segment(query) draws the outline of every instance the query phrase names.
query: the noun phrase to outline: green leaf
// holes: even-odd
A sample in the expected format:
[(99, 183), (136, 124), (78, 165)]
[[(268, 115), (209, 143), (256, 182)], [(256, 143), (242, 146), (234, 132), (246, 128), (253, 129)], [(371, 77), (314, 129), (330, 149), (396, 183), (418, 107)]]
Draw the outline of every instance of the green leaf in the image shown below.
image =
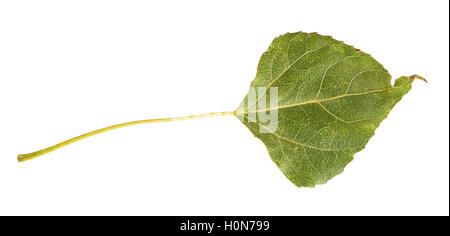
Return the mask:
[(297, 186), (313, 187), (318, 184), (322, 184), (342, 172), (344, 168), (353, 158), (354, 154), (362, 150), (373, 135), (375, 130), (394, 106), (410, 89), (414, 78), (426, 80), (418, 75), (398, 78), (391, 86), (391, 76), (382, 66), (369, 55), (328, 36), (322, 36), (316, 33), (305, 33), (300, 32), (285, 34), (275, 39), (260, 59), (256, 76), (247, 95), (237, 110), (230, 112), (216, 112), (180, 117), (140, 120), (114, 125), (88, 132), (46, 148), (27, 154), (19, 154), (17, 158), (19, 162), (27, 161), (59, 149), (73, 143), (101, 133), (128, 126), (143, 124), (176, 121), (209, 117), (234, 115), (242, 121), (266, 146), (272, 159), (286, 176), (290, 180)]
[[(392, 87), (391, 76), (378, 62), (369, 55), (328, 36), (323, 36), (316, 33), (304, 33), (300, 32), (285, 34), (275, 39), (261, 58), (258, 67), (256, 77), (251, 84), (250, 91), (236, 112), (236, 116), (248, 127), (250, 131), (264, 143), (272, 159), (289, 180), (297, 186), (312, 187), (318, 184), (323, 184), (343, 171), (345, 166), (353, 159), (354, 154), (363, 149), (381, 122), (395, 105), (411, 88), (411, 84), (415, 77), (400, 77)], [(271, 129), (261, 118), (271, 112), (279, 112), (276, 130)], [(278, 104), (270, 108), (264, 98), (270, 96), (270, 88), (278, 88)], [(254, 88), (263, 88), (262, 93), (255, 95)]]

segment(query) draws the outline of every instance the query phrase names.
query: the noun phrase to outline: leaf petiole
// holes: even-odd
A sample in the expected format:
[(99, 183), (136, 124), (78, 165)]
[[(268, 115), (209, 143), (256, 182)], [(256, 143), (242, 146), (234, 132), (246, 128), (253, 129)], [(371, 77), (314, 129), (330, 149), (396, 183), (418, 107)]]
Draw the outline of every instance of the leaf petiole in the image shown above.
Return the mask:
[(124, 127), (136, 125), (141, 124), (151, 123), (166, 122), (183, 120), (204, 118), (208, 117), (217, 116), (222, 116), (235, 115), (235, 111), (231, 112), (215, 112), (203, 114), (187, 116), (168, 118), (154, 119), (142, 120), (113, 125), (111, 126), (89, 132), (73, 138), (65, 141), (44, 149), (32, 153), (26, 154), (19, 154), (17, 158), (19, 162), (30, 160), (61, 148), (70, 144), (84, 139), (92, 136), (112, 130)]

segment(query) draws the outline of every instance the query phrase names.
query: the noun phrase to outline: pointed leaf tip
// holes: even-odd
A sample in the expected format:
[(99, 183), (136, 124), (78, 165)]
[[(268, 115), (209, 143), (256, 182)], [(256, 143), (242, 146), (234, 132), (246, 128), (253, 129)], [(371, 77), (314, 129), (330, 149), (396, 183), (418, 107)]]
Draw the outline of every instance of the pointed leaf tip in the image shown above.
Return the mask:
[(428, 83), (426, 79), (423, 77), (419, 75), (415, 74), (413, 75), (412, 75), (408, 78), (412, 79), (410, 80), (419, 79), (427, 83)]

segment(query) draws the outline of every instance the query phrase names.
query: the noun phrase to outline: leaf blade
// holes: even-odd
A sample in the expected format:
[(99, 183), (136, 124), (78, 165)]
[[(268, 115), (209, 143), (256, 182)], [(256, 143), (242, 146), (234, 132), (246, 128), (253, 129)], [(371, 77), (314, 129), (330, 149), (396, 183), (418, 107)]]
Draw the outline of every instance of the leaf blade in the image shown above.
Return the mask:
[[(410, 90), (413, 79), (406, 77), (397, 78), (394, 86), (391, 85), (391, 76), (384, 67), (369, 55), (328, 36), (322, 36), (316, 33), (307, 33), (300, 32), (286, 34), (276, 38), (262, 56), (258, 65), (257, 74), (250, 87), (264, 87), (266, 92), (257, 96), (256, 101), (250, 101), (248, 94), (235, 114), (248, 127), (251, 132), (265, 144), (271, 158), (289, 180), (299, 187), (313, 187), (318, 184), (323, 184), (343, 171), (345, 166), (352, 160), (354, 155), (365, 147), (379, 125), (387, 116), (396, 103)], [(269, 112), (276, 109), (279, 115), (277, 131), (265, 133), (259, 131), (266, 126), (253, 118), (258, 113), (262, 111)], [(278, 106), (264, 110), (256, 108), (262, 97), (268, 95), (271, 87), (278, 87)]]

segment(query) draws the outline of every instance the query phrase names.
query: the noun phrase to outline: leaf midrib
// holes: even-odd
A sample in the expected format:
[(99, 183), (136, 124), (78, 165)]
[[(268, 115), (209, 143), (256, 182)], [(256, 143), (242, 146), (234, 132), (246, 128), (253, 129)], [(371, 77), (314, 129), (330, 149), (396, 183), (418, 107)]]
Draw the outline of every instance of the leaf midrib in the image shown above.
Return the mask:
[[(271, 109), (259, 110), (253, 112), (255, 112), (286, 108), (308, 104), (321, 103), (321, 102), (333, 100), (343, 98), (343, 97), (363, 95), (372, 93), (381, 92), (387, 91), (393, 89), (400, 88), (409, 82), (410, 81), (406, 81), (406, 82), (398, 86), (393, 86), (385, 89), (377, 90), (373, 90), (361, 93), (347, 94), (319, 100), (313, 100), (300, 103), (292, 104)], [(292, 143), (303, 147), (317, 150), (322, 151), (328, 151), (335, 152), (344, 151), (348, 150), (352, 148), (359, 148), (357, 147), (351, 147), (343, 149), (320, 148), (315, 146), (313, 146), (303, 143), (298, 142), (288, 138), (280, 135), (274, 132), (270, 132), (269, 134), (271, 134), (278, 138)], [(247, 116), (248, 121), (254, 122), (260, 127), (268, 131), (271, 131), (264, 126), (265, 125), (261, 125), (255, 120), (251, 119)], [(237, 115), (243, 114), (247, 114), (250, 112), (238, 113), (236, 112)]]
[(320, 103), (339, 99), (352, 96), (359, 96), (374, 93), (379, 93), (387, 91), (393, 89), (399, 88), (403, 86), (408, 83), (408, 81), (403, 84), (398, 86), (393, 86), (388, 88), (363, 92), (357, 93), (339, 95), (337, 96), (321, 99), (310, 100), (302, 102), (285, 105), (281, 106), (275, 107), (259, 110), (258, 109), (250, 111), (242, 112), (241, 113), (237, 111), (236, 112), (237, 114), (241, 114), (245, 115), (245, 114), (261, 112), (273, 110), (277, 110), (294, 107), (310, 104)]

